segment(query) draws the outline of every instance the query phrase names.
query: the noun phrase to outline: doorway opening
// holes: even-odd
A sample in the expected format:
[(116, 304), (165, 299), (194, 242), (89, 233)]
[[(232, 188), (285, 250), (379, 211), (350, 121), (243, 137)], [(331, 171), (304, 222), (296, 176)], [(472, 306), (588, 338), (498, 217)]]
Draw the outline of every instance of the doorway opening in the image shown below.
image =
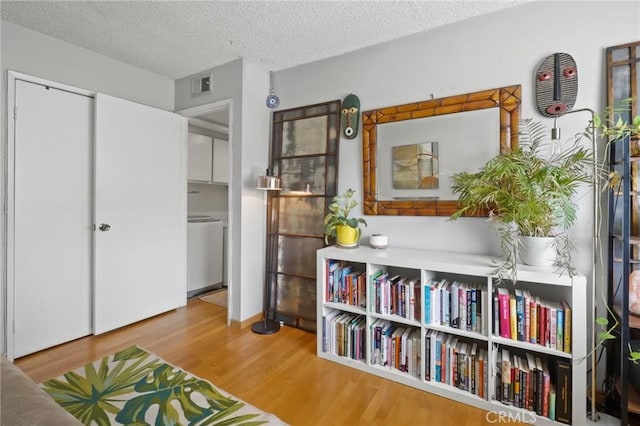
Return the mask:
[[(176, 111), (188, 120), (189, 126), (191, 163), (189, 167), (188, 194), (187, 205), (189, 236), (193, 237), (191, 241), (201, 240), (199, 244), (192, 245), (188, 242), (189, 249), (187, 256), (188, 269), (192, 276), (202, 274), (199, 280), (189, 281), (188, 297), (204, 296), (215, 291), (220, 292), (226, 290), (227, 327), (231, 325), (233, 285), (232, 263), (233, 253), (232, 234), (233, 201), (232, 156), (233, 147), (232, 138), (232, 99), (227, 99), (204, 105)], [(219, 221), (224, 231), (205, 236), (204, 232), (215, 225), (204, 225), (201, 221), (203, 217)], [(213, 255), (214, 259), (207, 258), (203, 260), (203, 249)], [(205, 173), (200, 173), (203, 169), (195, 163), (204, 163)], [(221, 262), (221, 269), (217, 268), (217, 262)], [(193, 170), (196, 166), (199, 171)]]

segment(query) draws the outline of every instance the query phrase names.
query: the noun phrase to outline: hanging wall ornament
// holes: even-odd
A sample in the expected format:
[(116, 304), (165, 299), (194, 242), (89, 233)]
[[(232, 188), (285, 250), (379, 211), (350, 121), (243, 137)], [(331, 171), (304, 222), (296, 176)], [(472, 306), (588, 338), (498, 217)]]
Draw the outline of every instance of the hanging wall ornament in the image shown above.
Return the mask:
[(535, 86), (536, 104), (539, 112), (544, 116), (551, 117), (560, 115), (569, 111), (573, 108), (577, 97), (578, 80), (578, 76), (576, 64), (574, 60), (569, 54), (563, 53), (556, 53), (545, 58), (538, 67), (536, 73), (536, 82)]
[(270, 76), (270, 95), (267, 96), (266, 100), (266, 104), (268, 108), (274, 108), (278, 107), (279, 103), (279, 97), (275, 95), (274, 91), (272, 87), (272, 77), (273, 73), (271, 71)]
[(354, 94), (350, 94), (342, 101), (341, 118), (341, 126), (344, 136), (348, 139), (354, 139), (357, 135), (359, 120), (360, 102), (358, 97)]

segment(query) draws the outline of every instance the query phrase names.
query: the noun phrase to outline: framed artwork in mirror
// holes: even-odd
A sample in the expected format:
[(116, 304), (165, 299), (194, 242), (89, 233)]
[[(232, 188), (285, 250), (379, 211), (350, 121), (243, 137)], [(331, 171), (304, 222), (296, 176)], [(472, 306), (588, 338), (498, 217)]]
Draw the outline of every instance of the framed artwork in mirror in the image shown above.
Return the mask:
[(449, 216), (459, 208), (452, 190), (449, 177), (456, 172), (477, 170), (492, 157), (517, 147), (521, 99), (521, 85), (505, 87), (365, 111), (362, 116), (363, 124), (362, 168), (363, 172), (363, 210), (365, 215)]

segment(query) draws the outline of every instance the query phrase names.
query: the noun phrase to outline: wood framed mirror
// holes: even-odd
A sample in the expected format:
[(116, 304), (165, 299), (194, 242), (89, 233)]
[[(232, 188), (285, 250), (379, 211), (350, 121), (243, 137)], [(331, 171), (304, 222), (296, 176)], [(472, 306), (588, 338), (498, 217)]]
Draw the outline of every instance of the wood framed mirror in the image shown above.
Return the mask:
[(501, 152), (517, 148), (521, 98), (521, 85), (514, 85), (500, 88), (382, 108), (363, 112), (363, 211), (365, 215), (449, 216), (457, 210), (458, 204), (451, 192), (449, 180), (453, 172), (478, 170), (488, 160)]

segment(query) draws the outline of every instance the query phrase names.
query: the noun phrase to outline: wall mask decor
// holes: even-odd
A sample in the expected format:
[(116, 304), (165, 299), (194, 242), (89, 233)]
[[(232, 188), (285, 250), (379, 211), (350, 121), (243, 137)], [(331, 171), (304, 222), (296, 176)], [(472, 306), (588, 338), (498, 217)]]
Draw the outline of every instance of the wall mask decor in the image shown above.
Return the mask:
[(569, 111), (573, 108), (577, 97), (578, 77), (576, 64), (573, 58), (567, 53), (556, 53), (543, 59), (536, 71), (536, 82), (535, 86), (536, 104), (539, 112), (544, 116), (551, 117), (560, 115)]
[(341, 118), (341, 126), (344, 136), (348, 139), (354, 139), (357, 135), (358, 128), (359, 124), (360, 104), (359, 98), (355, 94), (350, 94), (342, 101)]

